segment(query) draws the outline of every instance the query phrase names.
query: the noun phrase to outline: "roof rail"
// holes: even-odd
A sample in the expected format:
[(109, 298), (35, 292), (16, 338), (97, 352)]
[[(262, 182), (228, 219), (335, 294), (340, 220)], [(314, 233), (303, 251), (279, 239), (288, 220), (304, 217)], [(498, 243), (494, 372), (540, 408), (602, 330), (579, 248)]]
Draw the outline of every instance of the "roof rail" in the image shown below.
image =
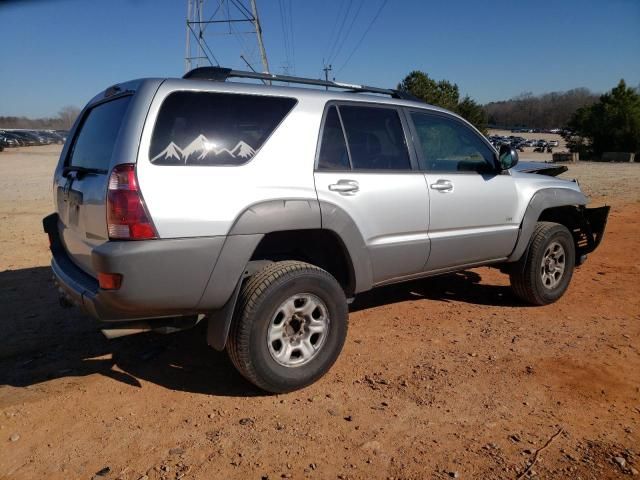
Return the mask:
[(352, 92), (362, 92), (389, 95), (393, 98), (408, 100), (421, 101), (417, 98), (409, 93), (393, 89), (386, 89), (362, 85), (308, 78), (284, 75), (235, 70), (228, 68), (210, 66), (212, 67), (200, 67), (189, 71), (181, 78), (188, 79), (203, 79), (223, 82), (228, 78), (245, 78), (273, 82), (293, 83), (342, 89)]

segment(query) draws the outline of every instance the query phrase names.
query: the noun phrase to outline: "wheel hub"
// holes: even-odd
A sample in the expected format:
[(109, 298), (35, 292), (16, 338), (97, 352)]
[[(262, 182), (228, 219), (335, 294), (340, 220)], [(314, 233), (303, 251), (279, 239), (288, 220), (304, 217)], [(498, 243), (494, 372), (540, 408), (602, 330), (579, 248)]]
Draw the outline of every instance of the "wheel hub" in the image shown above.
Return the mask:
[(278, 363), (284, 366), (291, 367), (303, 365), (315, 357), (324, 344), (328, 332), (329, 324), (328, 310), (324, 302), (318, 297), (312, 294), (305, 293), (294, 295), (283, 302), (277, 310), (271, 321), (267, 335), (267, 340), (271, 356)]
[(565, 251), (563, 246), (558, 242), (552, 242), (545, 250), (543, 255), (540, 274), (541, 273), (541, 281), (545, 288), (552, 289), (558, 286), (562, 279), (565, 268)]
[(284, 329), (283, 333), (284, 337), (290, 339), (291, 341), (298, 340), (304, 335), (305, 329), (306, 320), (302, 317), (296, 313), (292, 317), (291, 319), (285, 320)]

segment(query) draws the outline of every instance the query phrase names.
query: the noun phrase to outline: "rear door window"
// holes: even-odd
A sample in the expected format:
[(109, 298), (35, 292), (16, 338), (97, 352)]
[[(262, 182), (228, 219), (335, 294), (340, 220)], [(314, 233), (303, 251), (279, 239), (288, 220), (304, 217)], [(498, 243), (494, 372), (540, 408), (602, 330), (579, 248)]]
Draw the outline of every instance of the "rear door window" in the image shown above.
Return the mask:
[(85, 115), (71, 150), (68, 165), (100, 170), (108, 171), (113, 151), (122, 123), (132, 96), (126, 96), (97, 105), (90, 109)]
[(398, 111), (392, 108), (344, 105), (340, 105), (339, 109), (346, 134), (353, 170), (410, 170), (411, 166), (409, 154), (402, 125)]
[(340, 120), (335, 106), (331, 106), (328, 111), (326, 116), (322, 134), (321, 147), (318, 162), (318, 170), (350, 170), (350, 162), (344, 134)]
[(158, 165), (238, 165), (248, 162), (252, 158), (295, 105), (297, 100), (290, 98), (252, 95), (199, 92), (176, 92), (169, 95), (161, 106), (152, 136), (149, 157), (152, 163)]

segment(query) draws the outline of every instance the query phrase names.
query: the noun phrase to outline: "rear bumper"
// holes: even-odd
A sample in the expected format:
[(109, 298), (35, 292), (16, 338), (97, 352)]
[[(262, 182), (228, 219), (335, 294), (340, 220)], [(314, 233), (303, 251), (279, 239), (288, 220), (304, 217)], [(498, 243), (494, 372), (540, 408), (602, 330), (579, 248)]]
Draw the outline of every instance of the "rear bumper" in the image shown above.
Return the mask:
[(122, 284), (118, 290), (104, 290), (99, 288), (98, 281), (77, 266), (67, 253), (59, 237), (57, 213), (43, 219), (43, 226), (50, 239), (52, 255), (51, 265), (58, 289), (65, 298), (102, 321), (120, 321), (194, 314), (198, 313), (198, 306), (224, 243), (225, 237), (207, 237), (188, 239), (175, 239), (140, 241), (124, 241), (106, 242), (92, 250), (92, 264), (95, 272), (122, 274)]

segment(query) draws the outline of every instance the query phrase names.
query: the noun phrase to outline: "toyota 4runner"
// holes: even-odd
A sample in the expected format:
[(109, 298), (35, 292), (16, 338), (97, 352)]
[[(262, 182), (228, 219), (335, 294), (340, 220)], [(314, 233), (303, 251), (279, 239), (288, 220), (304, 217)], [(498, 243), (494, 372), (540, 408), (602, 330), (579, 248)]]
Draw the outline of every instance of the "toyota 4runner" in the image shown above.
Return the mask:
[[(347, 334), (348, 303), (357, 294), (379, 286), (491, 264), (509, 274), (515, 295), (535, 306), (553, 303), (567, 290), (573, 271), (602, 240), (609, 207), (589, 209), (577, 182), (547, 176), (563, 169), (531, 166), (519, 169), (517, 152), (505, 145), (497, 152), (475, 128), (454, 113), (410, 99), (406, 93), (370, 87), (209, 67), (193, 70), (181, 79), (142, 79), (112, 86), (94, 97), (83, 110), (68, 136), (52, 181), (56, 212), (42, 220), (53, 253), (52, 268), (63, 305), (76, 304), (101, 321), (109, 338), (148, 330), (175, 331), (207, 319), (207, 342), (216, 349), (225, 349), (241, 374), (262, 389), (273, 392), (291, 391), (316, 381), (331, 367), (341, 350)], [(332, 89), (276, 87), (271, 82), (310, 84)], [(265, 85), (224, 81), (231, 76), (262, 80)]]

